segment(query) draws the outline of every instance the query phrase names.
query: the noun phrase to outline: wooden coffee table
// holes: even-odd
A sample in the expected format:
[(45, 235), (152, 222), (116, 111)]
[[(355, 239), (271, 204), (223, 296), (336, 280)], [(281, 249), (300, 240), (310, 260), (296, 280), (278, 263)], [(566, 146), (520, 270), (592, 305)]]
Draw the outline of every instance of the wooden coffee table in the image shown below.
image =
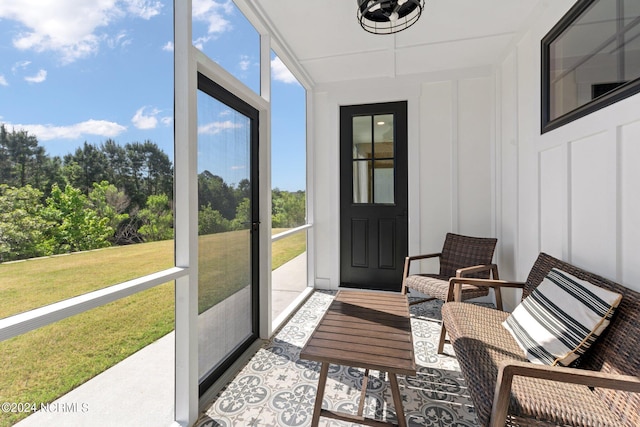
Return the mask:
[[(416, 375), (416, 369), (407, 297), (401, 294), (360, 291), (340, 290), (299, 355), (302, 358), (322, 363), (311, 427), (316, 427), (321, 416), (373, 426), (390, 425), (394, 424), (364, 417), (362, 414), (365, 400), (369, 369), (388, 373), (395, 408), (399, 427), (406, 427), (406, 422), (396, 374), (409, 375)], [(322, 402), (330, 363), (366, 369), (357, 415), (322, 409)]]

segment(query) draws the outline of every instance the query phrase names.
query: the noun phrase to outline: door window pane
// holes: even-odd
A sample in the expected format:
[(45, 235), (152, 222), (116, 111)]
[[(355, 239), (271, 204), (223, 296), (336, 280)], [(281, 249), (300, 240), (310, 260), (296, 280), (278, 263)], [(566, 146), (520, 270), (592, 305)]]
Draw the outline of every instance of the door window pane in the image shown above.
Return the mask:
[(379, 115), (352, 116), (353, 178), (353, 203), (360, 204), (366, 203), (387, 204), (395, 203), (394, 191), (395, 187), (394, 150), (395, 143), (394, 138), (394, 114), (383, 114)]
[(353, 136), (353, 159), (364, 159), (371, 158), (372, 154), (372, 116), (357, 116), (352, 118)]
[(374, 155), (376, 159), (389, 158), (394, 158), (393, 148), (394, 150), (394, 124), (393, 115), (388, 114), (386, 115), (380, 115), (374, 116), (374, 120), (375, 124), (374, 129)]
[(394, 164), (393, 160), (386, 160), (382, 161), (376, 161), (374, 171), (374, 197), (375, 203), (386, 204), (390, 204), (394, 203)]
[(372, 203), (371, 184), (372, 179), (371, 178), (370, 169), (371, 165), (370, 161), (353, 161), (353, 203)]
[(198, 125), (199, 255), (198, 323), (199, 331), (199, 375), (201, 382), (208, 377), (241, 345), (252, 336), (252, 307), (251, 210), (251, 182), (250, 178), (251, 120), (243, 114), (199, 90), (198, 95)]

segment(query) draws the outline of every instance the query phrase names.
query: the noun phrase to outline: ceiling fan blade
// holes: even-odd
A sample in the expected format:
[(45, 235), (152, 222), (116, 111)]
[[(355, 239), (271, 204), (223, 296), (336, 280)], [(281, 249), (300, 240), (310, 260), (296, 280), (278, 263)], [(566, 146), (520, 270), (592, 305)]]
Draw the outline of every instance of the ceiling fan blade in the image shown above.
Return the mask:
[[(378, 2), (369, 8), (369, 12), (374, 12), (381, 9), (381, 4), (382, 3)], [(372, 2), (368, 3), (371, 4), (371, 3)]]

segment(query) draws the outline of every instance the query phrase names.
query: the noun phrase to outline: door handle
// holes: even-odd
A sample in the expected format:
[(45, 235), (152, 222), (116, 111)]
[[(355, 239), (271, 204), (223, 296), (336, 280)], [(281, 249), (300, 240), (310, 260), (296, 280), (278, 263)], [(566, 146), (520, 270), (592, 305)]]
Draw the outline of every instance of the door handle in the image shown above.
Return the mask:
[(259, 227), (260, 221), (254, 221), (250, 222), (243, 222), (241, 223), (243, 226), (250, 225), (251, 232), (252, 231), (258, 231)]
[(257, 232), (258, 231), (260, 222), (259, 221), (255, 221), (251, 223), (251, 230), (255, 232)]

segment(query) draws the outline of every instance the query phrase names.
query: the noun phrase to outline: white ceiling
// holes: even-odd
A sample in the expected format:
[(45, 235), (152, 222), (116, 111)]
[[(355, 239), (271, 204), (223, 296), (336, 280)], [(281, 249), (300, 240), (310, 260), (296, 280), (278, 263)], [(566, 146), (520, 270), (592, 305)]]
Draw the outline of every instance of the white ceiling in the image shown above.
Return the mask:
[(425, 8), (419, 21), (409, 29), (394, 35), (376, 35), (365, 32), (360, 26), (356, 18), (357, 0), (262, 0), (254, 3), (256, 11), (277, 33), (289, 50), (314, 83), (381, 77), (388, 77), (437, 71), (469, 68), (495, 64), (538, 3), (546, 0), (426, 0)]

